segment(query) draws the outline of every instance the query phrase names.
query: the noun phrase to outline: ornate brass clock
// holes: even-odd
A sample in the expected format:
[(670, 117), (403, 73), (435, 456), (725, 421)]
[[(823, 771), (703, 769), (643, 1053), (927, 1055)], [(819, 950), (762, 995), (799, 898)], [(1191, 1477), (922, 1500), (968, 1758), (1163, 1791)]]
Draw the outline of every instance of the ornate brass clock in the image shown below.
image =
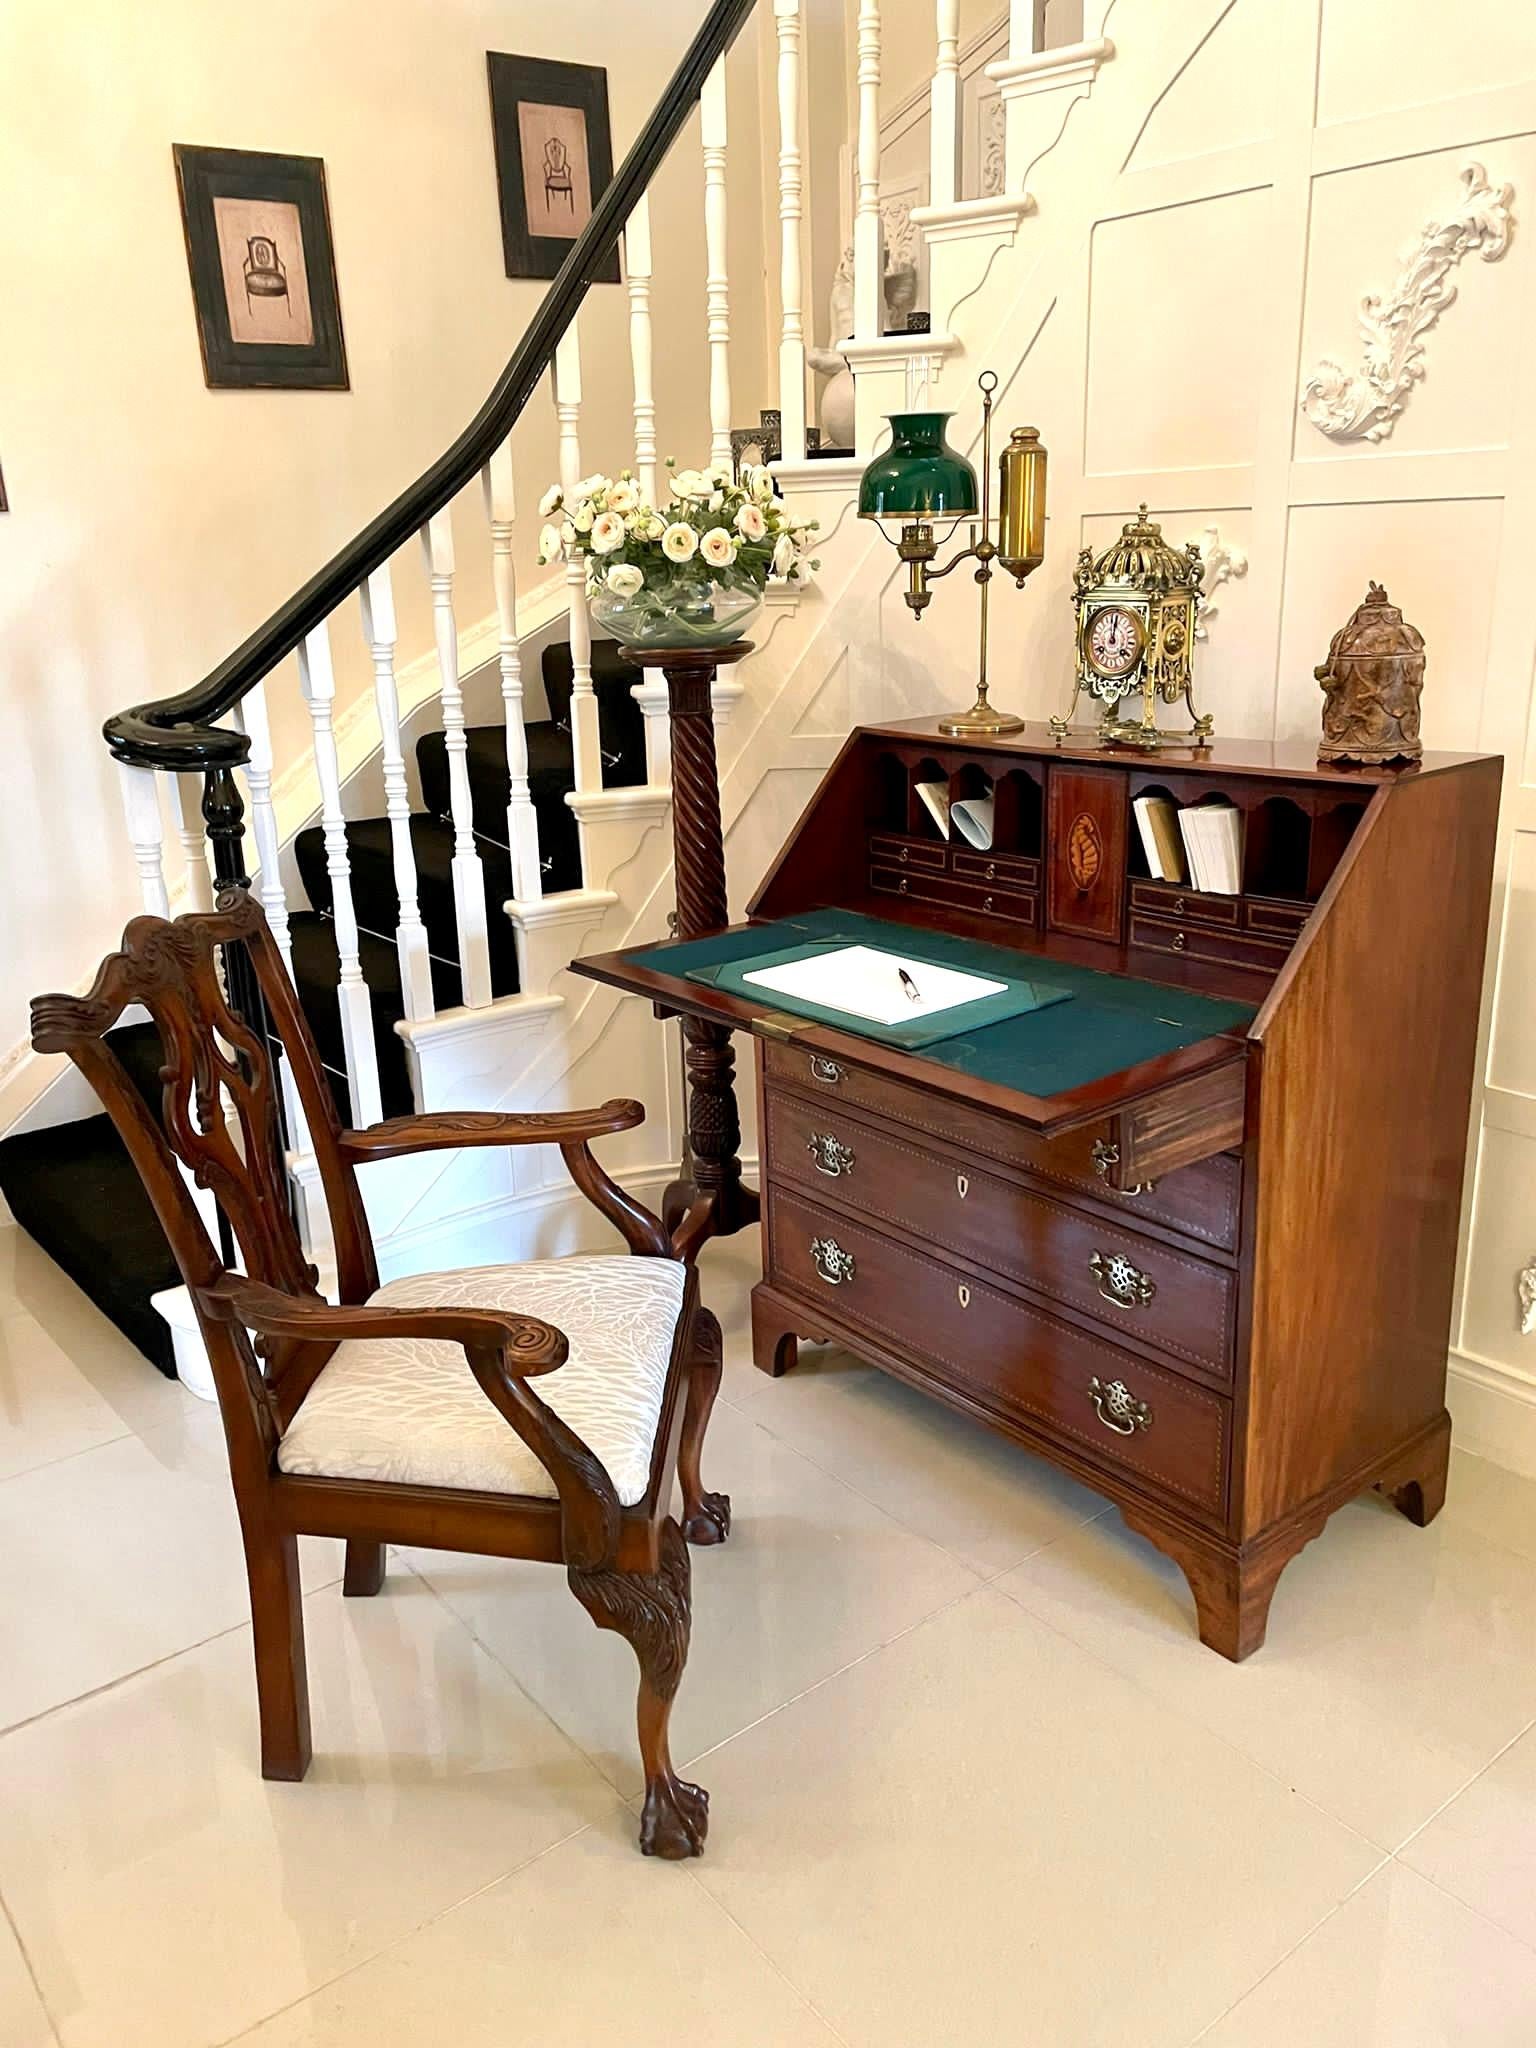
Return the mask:
[[(1076, 682), (1068, 716), (1049, 721), (1059, 740), (1067, 734), (1079, 699), (1084, 692), (1103, 707), (1098, 736), (1103, 744), (1153, 750), (1167, 743), (1185, 742), (1185, 735), (1160, 732), (1155, 714), (1158, 698), (1171, 705), (1183, 698), (1193, 722), (1188, 736), (1198, 747), (1208, 743), (1213, 719), (1196, 713), (1191, 696), (1194, 631), (1204, 571), (1198, 544), (1191, 541), (1181, 553), (1167, 544), (1144, 503), (1116, 540), (1096, 558), (1091, 549), (1082, 549), (1074, 576), (1073, 598), (1076, 614)], [(1140, 718), (1127, 715), (1126, 702), (1140, 696)]]

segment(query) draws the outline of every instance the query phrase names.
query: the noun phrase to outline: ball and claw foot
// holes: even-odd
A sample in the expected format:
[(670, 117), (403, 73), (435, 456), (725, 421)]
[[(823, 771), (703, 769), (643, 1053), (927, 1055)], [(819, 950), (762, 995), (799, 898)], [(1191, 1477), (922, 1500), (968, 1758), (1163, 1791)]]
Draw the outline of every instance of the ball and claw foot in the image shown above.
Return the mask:
[(708, 1832), (709, 1796), (705, 1789), (671, 1775), (649, 1785), (643, 1811), (639, 1839), (642, 1853), (668, 1860), (680, 1860), (701, 1855)]
[(687, 1542), (697, 1547), (709, 1547), (721, 1544), (726, 1540), (731, 1528), (731, 1504), (729, 1494), (704, 1490), (682, 1525)]

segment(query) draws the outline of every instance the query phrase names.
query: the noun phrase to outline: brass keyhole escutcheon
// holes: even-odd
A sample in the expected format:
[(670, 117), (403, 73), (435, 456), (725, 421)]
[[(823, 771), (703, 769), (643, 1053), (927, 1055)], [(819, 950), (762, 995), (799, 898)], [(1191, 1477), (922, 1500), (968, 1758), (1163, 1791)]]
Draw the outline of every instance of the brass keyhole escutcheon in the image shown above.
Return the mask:
[(956, 1187), (959, 1198), (963, 1200), (967, 1198), (969, 1191), (969, 1179), (964, 1173), (956, 1174)]
[(957, 1287), (957, 1298), (962, 1309), (968, 1309), (971, 1301), (971, 1289), (966, 1283), (960, 1283)]

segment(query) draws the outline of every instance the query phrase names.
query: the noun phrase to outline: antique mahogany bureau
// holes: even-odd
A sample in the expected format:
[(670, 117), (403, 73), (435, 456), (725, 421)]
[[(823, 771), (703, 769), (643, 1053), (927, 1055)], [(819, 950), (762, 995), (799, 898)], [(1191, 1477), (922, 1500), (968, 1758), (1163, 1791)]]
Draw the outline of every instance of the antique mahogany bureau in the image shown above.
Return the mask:
[[(1043, 726), (997, 741), (942, 741), (928, 722), (854, 731), (750, 905), (748, 927), (579, 962), (579, 969), (676, 1013), (752, 1033), (756, 1043), (765, 1276), (752, 1297), (756, 1363), (773, 1375), (793, 1365), (797, 1336), (831, 1339), (1044, 1455), (1111, 1499), (1189, 1578), (1203, 1642), (1237, 1660), (1263, 1642), (1271, 1595), (1283, 1566), (1349, 1497), (1375, 1486), (1420, 1524), (1441, 1505), (1449, 1447), (1445, 1371), (1500, 780), (1496, 757), (1435, 755), (1410, 771), (1318, 769), (1308, 748), (1236, 743), (1146, 757), (1053, 740)], [(884, 941), (957, 966), (1031, 973), (1073, 988), (1073, 1001), (914, 1052), (712, 983), (710, 972), (798, 935)], [(1213, 896), (1150, 879), (1130, 805), (1153, 791), (1181, 806), (1220, 794), (1244, 814), (1242, 893)], [(915, 790), (938, 779), (957, 797), (994, 792), (994, 845), (985, 853), (943, 838)]]

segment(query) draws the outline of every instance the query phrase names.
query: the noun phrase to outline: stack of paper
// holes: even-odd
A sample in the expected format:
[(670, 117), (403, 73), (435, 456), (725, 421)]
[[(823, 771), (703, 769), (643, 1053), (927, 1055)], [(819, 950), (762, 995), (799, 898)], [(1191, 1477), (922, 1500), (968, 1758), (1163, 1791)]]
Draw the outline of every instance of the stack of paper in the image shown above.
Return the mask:
[(887, 1026), (918, 1022), (987, 996), (1005, 993), (1008, 983), (861, 945), (851, 945), (769, 968), (743, 973), (743, 981), (795, 998)]
[(1144, 796), (1134, 800), (1133, 807), (1150, 875), (1153, 879), (1182, 884), (1188, 879), (1178, 824), (1178, 809), (1168, 797)]
[(1233, 895), (1241, 892), (1243, 837), (1242, 813), (1232, 803), (1221, 801), (1188, 806), (1177, 814), (1194, 888), (1203, 892)]
[(915, 783), (916, 793), (937, 825), (943, 837), (947, 840), (951, 835), (951, 806), (947, 781), (932, 780)]

